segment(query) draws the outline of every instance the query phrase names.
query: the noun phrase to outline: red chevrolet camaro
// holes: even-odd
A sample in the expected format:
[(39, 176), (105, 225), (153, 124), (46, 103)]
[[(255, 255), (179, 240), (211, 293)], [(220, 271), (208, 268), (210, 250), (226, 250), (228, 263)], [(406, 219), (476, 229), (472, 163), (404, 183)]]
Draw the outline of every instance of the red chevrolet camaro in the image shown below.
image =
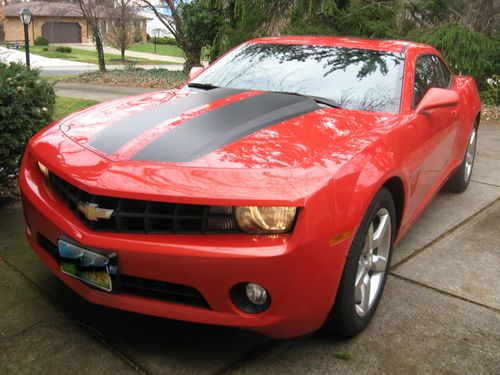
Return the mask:
[(88, 301), (115, 308), (172, 319), (245, 328), (277, 338), (290, 338), (324, 327), (337, 335), (353, 336), (365, 328), (375, 312), (383, 291), (394, 246), (405, 234), (443, 185), (456, 193), (466, 189), (471, 177), (480, 112), (478, 93), (473, 78), (453, 75), (438, 51), (430, 46), (408, 42), (326, 37), (275, 37), (253, 40), (235, 48), (207, 68), (192, 72), (188, 85), (176, 89), (111, 101), (80, 111), (50, 125), (31, 139), (25, 154), (20, 175), (27, 238), (34, 251), (57, 277)]

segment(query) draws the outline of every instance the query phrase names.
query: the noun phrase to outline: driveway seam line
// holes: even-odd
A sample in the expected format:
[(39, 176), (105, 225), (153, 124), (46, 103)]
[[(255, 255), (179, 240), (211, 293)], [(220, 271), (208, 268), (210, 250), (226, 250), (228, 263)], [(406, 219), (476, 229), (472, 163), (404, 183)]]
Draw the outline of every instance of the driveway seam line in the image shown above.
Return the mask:
[(213, 373), (213, 375), (222, 375), (229, 374), (234, 371), (249, 363), (268, 352), (284, 341), (271, 339), (249, 351), (244, 356), (237, 360), (233, 362), (224, 368)]
[(477, 180), (471, 179), (471, 182), (477, 183), (489, 186), (496, 187), (500, 188), (500, 185), (497, 185), (493, 183), (484, 182)]
[(394, 277), (410, 283), (419, 286), (426, 288), (447, 296), (458, 299), (462, 301), (470, 303), (495, 312), (500, 313), (500, 309), (495, 307), (484, 304), (483, 303), (468, 299), (468, 298), (454, 294), (450, 292), (442, 290), (430, 285), (424, 283), (419, 281), (413, 280), (404, 276), (390, 272), (389, 274)]
[(404, 258), (390, 267), (392, 271), (401, 266), (405, 264), (436, 244), (440, 242), (452, 234), (461, 227), (469, 222), (474, 220), (478, 217), (483, 213), (500, 201), (500, 197), (495, 199), (480, 209), (451, 228), (446, 231), (442, 234), (431, 241), (405, 258)]
[(142, 375), (148, 374), (148, 372), (140, 366), (135, 363), (129, 358), (111, 345), (107, 340), (105, 340), (102, 334), (98, 329), (83, 321), (69, 312), (35, 283), (16, 267), (4, 258), (0, 256), (0, 261), (4, 262), (8, 267), (18, 275), (32, 288), (71, 320), (78, 322), (79, 325), (88, 328), (81, 330), (91, 336), (99, 343), (108, 349), (113, 354), (132, 368), (138, 373)]

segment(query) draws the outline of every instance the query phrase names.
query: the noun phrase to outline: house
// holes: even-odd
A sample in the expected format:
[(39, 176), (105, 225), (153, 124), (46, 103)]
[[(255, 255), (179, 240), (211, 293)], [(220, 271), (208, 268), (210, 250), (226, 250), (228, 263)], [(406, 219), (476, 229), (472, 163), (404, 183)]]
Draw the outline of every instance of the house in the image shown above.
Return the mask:
[[(93, 40), (92, 29), (88, 24), (78, 4), (74, 3), (37, 1), (23, 2), (3, 7), (5, 19), (3, 22), (3, 29), (4, 41), (0, 40), (7, 43), (24, 41), (24, 30), (18, 14), (22, 8), (27, 8), (33, 13), (32, 21), (29, 27), (29, 37), (31, 45), (37, 37), (42, 36), (46, 37), (50, 43), (91, 43)], [(136, 33), (142, 41), (146, 41), (146, 18), (137, 14), (134, 19)], [(105, 41), (106, 39), (107, 24), (115, 21), (103, 12), (103, 15), (100, 23), (104, 36)]]
[[(143, 16), (147, 19), (147, 34), (152, 37), (173, 37), (173, 35), (169, 29), (161, 22), (152, 10), (148, 9), (142, 9), (139, 14)], [(166, 21), (175, 29), (175, 25), (170, 15), (170, 11), (165, 7), (157, 6), (157, 11), (162, 14)]]

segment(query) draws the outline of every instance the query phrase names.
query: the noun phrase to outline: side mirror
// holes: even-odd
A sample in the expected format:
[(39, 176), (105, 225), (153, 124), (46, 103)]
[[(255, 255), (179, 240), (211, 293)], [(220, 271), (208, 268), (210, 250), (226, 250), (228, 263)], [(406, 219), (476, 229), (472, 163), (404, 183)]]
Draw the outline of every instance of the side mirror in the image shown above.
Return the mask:
[(459, 100), (458, 94), (453, 90), (438, 88), (430, 88), (427, 92), (422, 99), (418, 105), (416, 109), (416, 114), (423, 114), (427, 113), (427, 111), (438, 108), (454, 107), (458, 104)]
[(188, 78), (190, 80), (191, 80), (196, 77), (199, 73), (204, 70), (204, 67), (196, 66), (194, 67), (192, 67), (189, 73)]

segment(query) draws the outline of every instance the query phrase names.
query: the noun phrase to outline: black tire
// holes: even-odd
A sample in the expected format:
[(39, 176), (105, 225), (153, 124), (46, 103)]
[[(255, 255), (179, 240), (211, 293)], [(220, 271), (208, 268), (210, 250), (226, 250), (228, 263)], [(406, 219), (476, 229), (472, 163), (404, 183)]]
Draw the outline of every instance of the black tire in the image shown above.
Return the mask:
[[(338, 336), (345, 337), (352, 337), (358, 334), (368, 325), (376, 310), (385, 286), (392, 253), (395, 231), (395, 208), (393, 199), (391, 194), (386, 188), (382, 188), (375, 197), (368, 208), (361, 224), (353, 240), (344, 268), (334, 305), (324, 325), (324, 329)], [(356, 310), (355, 289), (355, 284), (361, 259), (362, 252), (365, 247), (365, 239), (371, 224), (376, 220), (377, 215), (382, 209), (386, 209), (390, 217), (391, 232), (390, 235), (390, 243), (384, 273), (373, 301), (364, 316), (360, 316)]]
[[(472, 129), (470, 134), (468, 146), (467, 148), (462, 162), (458, 169), (451, 175), (445, 185), (445, 190), (455, 193), (459, 193), (463, 192), (467, 189), (471, 179), (472, 171), (474, 163), (477, 140), (477, 134), (478, 124), (477, 121)], [(473, 146), (472, 159), (470, 167), (470, 171), (468, 173), (468, 159), (470, 162), (470, 158), (468, 158), (469, 152), (469, 147), (471, 139), (472, 134), (474, 134)]]

